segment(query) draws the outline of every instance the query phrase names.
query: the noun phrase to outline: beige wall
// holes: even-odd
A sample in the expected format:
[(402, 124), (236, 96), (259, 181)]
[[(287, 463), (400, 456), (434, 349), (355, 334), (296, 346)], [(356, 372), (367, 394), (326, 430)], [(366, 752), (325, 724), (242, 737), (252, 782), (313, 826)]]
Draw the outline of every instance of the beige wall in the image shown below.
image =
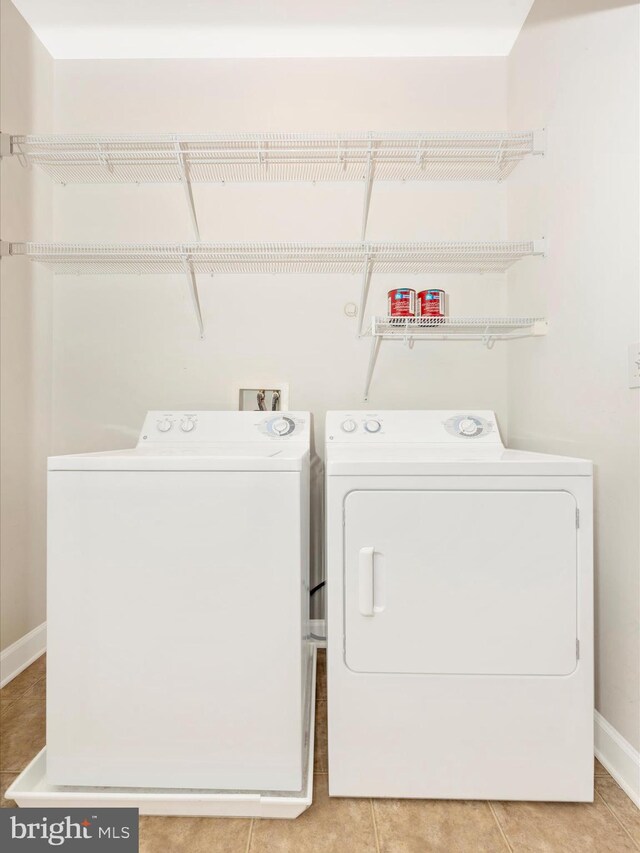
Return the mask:
[[(22, 259), (8, 257), (0, 262), (1, 288), (1, 461), (2, 479), (1, 506), (1, 583), (0, 648), (5, 648), (45, 620), (45, 474), (50, 435), (52, 276), (46, 271), (35, 268)], [(53, 61), (9, 0), (0, 0), (1, 52), (0, 128), (6, 133), (50, 132), (52, 128), (53, 94)], [(52, 219), (52, 186), (45, 176), (23, 169), (14, 157), (8, 157), (1, 163), (0, 229), (3, 240), (50, 239)]]
[(638, 236), (639, 232), (638, 117), (639, 98), (638, 5), (620, 0), (537, 0), (509, 58), (509, 119), (511, 127), (549, 126), (548, 154), (544, 163), (526, 163), (510, 178), (508, 190), (509, 227), (513, 234), (544, 231), (549, 239), (549, 256), (542, 265), (516, 268), (509, 275), (509, 311), (547, 314), (552, 325), (547, 339), (515, 343), (508, 352), (510, 441), (514, 446), (592, 458), (596, 467), (596, 565), (597, 709), (636, 748), (640, 747), (639, 675), (640, 597), (640, 464), (640, 391), (628, 388), (627, 345), (640, 340)]
[[(182, 277), (57, 277), (55, 291), (54, 376), (54, 446), (59, 453), (133, 444), (147, 408), (236, 408), (238, 386), (282, 380), (290, 384), (290, 407), (314, 412), (317, 445), (322, 450), (325, 412), (328, 408), (361, 408), (370, 341), (356, 339), (357, 322), (344, 316), (345, 303), (359, 300), (360, 276), (234, 276), (200, 279), (206, 339), (200, 342)], [(506, 59), (426, 60), (60, 61), (56, 68), (56, 127), (58, 131), (320, 131), (436, 129), (500, 129), (506, 126)], [(361, 184), (195, 186), (203, 239), (216, 241), (358, 240), (363, 192)], [(383, 347), (369, 402), (370, 408), (444, 407), (466, 406), (495, 409), (506, 428), (506, 347), (497, 346), (490, 353), (477, 343), (417, 345), (412, 352), (398, 343)], [(375, 187), (367, 235), (371, 239), (501, 239), (506, 231), (504, 186), (422, 184)], [(55, 232), (59, 240), (151, 241), (192, 239), (181, 187), (67, 187), (55, 192)], [(506, 303), (504, 276), (449, 276), (436, 280), (451, 293), (451, 312), (464, 314), (501, 312)], [(379, 276), (372, 284), (369, 312), (385, 313), (387, 289), (405, 284), (418, 288), (437, 281), (425, 276)]]
[[(261, 382), (273, 377), (290, 383), (292, 408), (310, 409), (316, 417), (316, 436), (322, 441), (322, 422), (326, 408), (361, 407), (369, 344), (356, 338), (356, 321), (345, 318), (344, 304), (359, 298), (359, 276), (309, 276), (230, 276), (201, 279), (201, 296), (207, 332), (203, 343), (198, 339), (182, 277), (57, 278), (55, 301), (54, 385), (55, 447), (61, 451), (131, 443), (148, 407), (235, 407), (237, 386), (257, 375)], [(228, 131), (503, 128), (506, 121), (506, 60), (452, 60), (62, 61), (57, 63), (55, 116), (57, 131)], [(195, 186), (203, 239), (216, 241), (359, 240), (363, 187), (347, 185), (277, 185)], [(471, 405), (496, 409), (506, 419), (506, 349), (487, 352), (477, 345), (417, 347), (413, 353), (393, 344), (382, 352), (369, 405), (376, 407)], [(505, 233), (505, 190), (499, 186), (406, 185), (374, 189), (368, 234), (371, 239), (500, 239)], [(180, 187), (68, 187), (56, 190), (56, 237), (61, 240), (151, 241), (192, 239)], [(441, 280), (452, 296), (452, 310), (461, 313), (504, 307), (504, 277), (455, 276)], [(424, 277), (381, 276), (373, 280), (370, 310), (384, 310), (386, 289), (400, 284), (423, 285), (434, 280)]]

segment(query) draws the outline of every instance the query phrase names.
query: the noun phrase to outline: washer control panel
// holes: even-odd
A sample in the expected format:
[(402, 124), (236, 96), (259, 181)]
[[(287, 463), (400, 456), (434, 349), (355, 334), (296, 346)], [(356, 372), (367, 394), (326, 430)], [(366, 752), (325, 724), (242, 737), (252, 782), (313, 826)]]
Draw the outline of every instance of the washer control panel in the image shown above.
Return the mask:
[(200, 445), (212, 443), (251, 443), (292, 438), (297, 441), (310, 441), (310, 414), (305, 412), (223, 411), (152, 411), (147, 413), (137, 446), (153, 444), (189, 444)]
[(453, 436), (470, 439), (479, 438), (488, 434), (493, 431), (493, 423), (476, 414), (458, 414), (444, 421), (444, 426), (447, 432)]

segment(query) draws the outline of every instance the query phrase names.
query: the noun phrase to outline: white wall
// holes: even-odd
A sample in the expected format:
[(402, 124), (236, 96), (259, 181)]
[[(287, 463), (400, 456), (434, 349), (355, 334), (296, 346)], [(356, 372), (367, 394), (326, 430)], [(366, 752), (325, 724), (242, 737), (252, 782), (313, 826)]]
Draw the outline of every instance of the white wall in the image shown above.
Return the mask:
[[(510, 59), (171, 61), (59, 61), (55, 69), (55, 111), (52, 107), (53, 64), (8, 0), (2, 0), (2, 129), (7, 132), (48, 131), (74, 132), (290, 130), (501, 129), (549, 126), (549, 155), (520, 165), (505, 187), (437, 184), (380, 186), (375, 189), (368, 233), (371, 239), (550, 238), (549, 259), (524, 261), (509, 274), (509, 296), (503, 278), (381, 276), (373, 282), (370, 310), (383, 311), (385, 290), (398, 284), (440, 284), (451, 293), (451, 313), (545, 313), (552, 322), (549, 338), (511, 343), (488, 352), (475, 343), (383, 348), (369, 407), (494, 407), (511, 445), (591, 457), (597, 467), (597, 707), (634, 746), (640, 746), (638, 727), (638, 436), (640, 428), (638, 392), (626, 388), (626, 345), (640, 338), (638, 311), (638, 105), (637, 3), (623, 0), (537, 0)], [(44, 619), (44, 463), (50, 432), (50, 388), (53, 384), (53, 450), (63, 452), (131, 445), (147, 408), (234, 407), (238, 385), (284, 380), (291, 384), (291, 407), (314, 411), (320, 448), (325, 409), (360, 406), (369, 345), (355, 338), (356, 322), (343, 316), (344, 303), (358, 299), (360, 278), (347, 276), (229, 276), (200, 282), (207, 338), (200, 342), (180, 277), (56, 277), (17, 258), (2, 262), (3, 505), (2, 648)], [(349, 240), (358, 238), (362, 188), (358, 186), (260, 186), (195, 187), (204, 240)], [(179, 187), (71, 186), (54, 190), (54, 237), (60, 240), (125, 241), (190, 239), (189, 221)], [(48, 179), (9, 160), (2, 163), (2, 239), (48, 239), (51, 231), (51, 188)], [(53, 347), (50, 322), (51, 299), (54, 304)]]
[(541, 265), (515, 268), (509, 273), (509, 311), (548, 315), (552, 326), (546, 339), (513, 343), (509, 353), (509, 433), (512, 446), (592, 458), (596, 467), (596, 702), (599, 712), (636, 748), (640, 747), (639, 691), (640, 575), (640, 417), (639, 390), (628, 389), (627, 345), (640, 340), (638, 236), (639, 232), (638, 115), (639, 99), (638, 4), (616, 0), (537, 0), (509, 58), (509, 120), (511, 128), (548, 125), (548, 154), (543, 162), (524, 163), (510, 178), (508, 189), (509, 228), (513, 236), (530, 232), (547, 234), (550, 254)]
[[(200, 279), (206, 339), (200, 342), (182, 277), (57, 277), (55, 286), (54, 383), (54, 444), (59, 452), (131, 445), (148, 408), (235, 408), (238, 386), (282, 380), (290, 383), (290, 407), (314, 412), (318, 447), (322, 448), (324, 412), (329, 408), (361, 408), (370, 341), (356, 339), (357, 322), (344, 316), (344, 303), (359, 300), (360, 276), (237, 276)], [(424, 59), (420, 60), (61, 61), (56, 64), (56, 129), (61, 132), (313, 130), (501, 129), (506, 126), (506, 59)], [(216, 241), (359, 240), (363, 189), (360, 184), (195, 186), (203, 239)], [(468, 406), (495, 409), (506, 428), (506, 348), (498, 345), (489, 353), (480, 344), (418, 345), (412, 352), (400, 345), (383, 346), (368, 405), (375, 408)], [(501, 239), (506, 231), (504, 186), (424, 183), (375, 187), (367, 235), (371, 239)], [(192, 239), (181, 187), (67, 187), (55, 193), (55, 233), (59, 240), (127, 241)], [(452, 314), (501, 313), (506, 299), (504, 276), (386, 276), (374, 277), (369, 312), (385, 313), (387, 289), (405, 284), (420, 288), (437, 282), (450, 292)]]
[[(200, 281), (207, 340), (199, 342), (181, 277), (58, 279), (56, 283), (54, 380), (55, 440), (58, 451), (131, 442), (148, 407), (234, 406), (236, 387), (254, 376), (289, 380), (292, 407), (314, 411), (320, 438), (325, 408), (361, 406), (369, 342), (355, 340), (356, 322), (345, 317), (342, 306), (359, 295), (359, 276), (228, 276)], [(305, 130), (503, 128), (506, 120), (505, 59), (457, 60), (312, 61), (60, 61), (56, 68), (56, 123), (58, 131)], [(357, 185), (195, 186), (203, 240), (358, 240), (363, 188)], [(370, 402), (375, 407), (408, 405), (496, 407), (506, 419), (506, 351), (497, 347), (489, 354), (477, 346), (436, 347), (409, 352), (397, 347), (383, 353)], [(504, 190), (498, 186), (381, 186), (374, 191), (368, 235), (371, 239), (498, 238), (505, 234)], [(180, 187), (89, 187), (61, 188), (56, 194), (55, 236), (62, 240), (172, 240), (192, 237)], [(504, 306), (504, 277), (453, 276), (443, 281), (452, 295), (452, 309), (461, 313)], [(382, 312), (387, 288), (408, 281), (400, 276), (382, 276), (373, 282), (371, 307)], [(414, 287), (433, 281), (425, 276), (408, 280)]]
[[(52, 277), (47, 271), (33, 267), (25, 259), (9, 258), (0, 261), (1, 289), (1, 449), (2, 490), (1, 497), (1, 583), (0, 648), (6, 648), (45, 620), (45, 474), (50, 435)], [(50, 132), (52, 128), (53, 94), (53, 61), (9, 0), (0, 0), (0, 79), (0, 127), (4, 133)], [(47, 177), (22, 168), (15, 157), (4, 158), (1, 165), (0, 228), (3, 240), (51, 239), (52, 189)]]

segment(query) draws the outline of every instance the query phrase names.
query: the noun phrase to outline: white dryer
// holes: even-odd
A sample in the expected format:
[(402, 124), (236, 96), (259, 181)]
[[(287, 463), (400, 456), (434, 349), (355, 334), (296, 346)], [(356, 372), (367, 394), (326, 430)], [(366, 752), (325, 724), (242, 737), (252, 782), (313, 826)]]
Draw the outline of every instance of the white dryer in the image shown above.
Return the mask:
[(328, 412), (326, 424), (329, 786), (330, 795), (347, 796), (591, 801), (593, 797), (592, 463), (584, 460), (504, 449), (493, 412), (415, 411), (353, 412)]
[(296, 792), (304, 788), (308, 758), (312, 655), (308, 630), (309, 478), (310, 418), (309, 413), (217, 412), (149, 412), (135, 449), (50, 458), (48, 480), (48, 593), (47, 784), (55, 786), (117, 786), (124, 788)]

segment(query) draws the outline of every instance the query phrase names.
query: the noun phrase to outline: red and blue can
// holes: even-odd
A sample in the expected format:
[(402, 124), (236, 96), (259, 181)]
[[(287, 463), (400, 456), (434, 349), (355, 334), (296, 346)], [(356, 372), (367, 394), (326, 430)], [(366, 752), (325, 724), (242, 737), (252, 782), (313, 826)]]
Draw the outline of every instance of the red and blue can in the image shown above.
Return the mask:
[(438, 289), (428, 289), (418, 293), (418, 316), (436, 318), (445, 318), (445, 291)]
[(410, 288), (398, 288), (388, 292), (388, 316), (393, 317), (412, 317), (416, 315), (416, 291)]

